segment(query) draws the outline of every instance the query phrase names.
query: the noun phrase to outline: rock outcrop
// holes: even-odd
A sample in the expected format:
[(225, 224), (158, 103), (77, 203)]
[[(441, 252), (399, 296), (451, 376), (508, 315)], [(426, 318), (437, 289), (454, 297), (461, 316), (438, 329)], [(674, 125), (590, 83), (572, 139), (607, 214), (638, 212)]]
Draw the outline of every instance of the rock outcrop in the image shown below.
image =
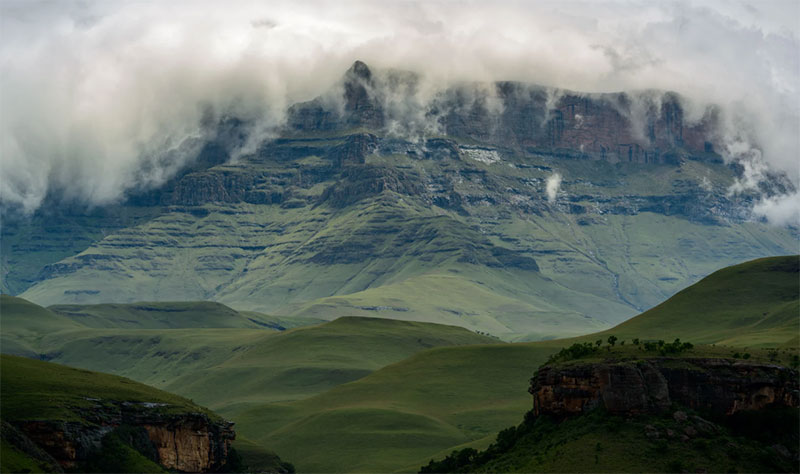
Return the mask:
[[(378, 130), (424, 117), (428, 128), (441, 130), (449, 136), (472, 139), (525, 152), (552, 154), (565, 157), (603, 160), (608, 162), (673, 163), (690, 156), (715, 159), (713, 139), (718, 120), (716, 110), (709, 108), (700, 119), (686, 120), (681, 98), (675, 93), (651, 91), (632, 93), (587, 94), (560, 90), (516, 82), (502, 82), (478, 84), (463, 84), (440, 91), (432, 100), (420, 102), (414, 95), (420, 78), (413, 74), (391, 71), (372, 72), (366, 64), (358, 61), (343, 75), (340, 92), (290, 107), (288, 115), (288, 129), (296, 131), (327, 131), (361, 127)], [(392, 107), (395, 102), (404, 103), (404, 108)], [(410, 110), (408, 104), (414, 104), (419, 110)]]
[(667, 409), (674, 402), (687, 407), (720, 415), (731, 415), (739, 411), (758, 410), (769, 406), (800, 407), (800, 384), (797, 371), (780, 366), (723, 359), (654, 358), (637, 361), (593, 363), (540, 368), (532, 380), (529, 391), (533, 396), (533, 412), (537, 415), (547, 414), (559, 417), (579, 414), (602, 406), (609, 412), (617, 414), (637, 414), (658, 412)]
[(167, 469), (185, 472), (212, 472), (220, 470), (227, 462), (230, 444), (235, 437), (233, 423), (217, 421), (202, 413), (166, 414), (151, 404), (133, 403), (98, 404), (94, 409), (84, 411), (83, 421), (29, 421), (17, 423), (17, 428), (66, 469), (78, 468), (81, 463), (88, 460), (101, 449), (103, 438), (117, 428), (124, 426), (145, 430), (149, 442), (146, 451), (152, 452), (153, 460)]

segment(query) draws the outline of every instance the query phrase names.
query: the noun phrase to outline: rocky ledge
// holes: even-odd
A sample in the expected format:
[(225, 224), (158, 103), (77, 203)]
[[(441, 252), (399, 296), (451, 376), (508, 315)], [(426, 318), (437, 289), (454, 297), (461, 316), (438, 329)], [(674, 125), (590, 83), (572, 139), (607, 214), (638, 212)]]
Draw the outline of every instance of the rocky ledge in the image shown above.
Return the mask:
[(169, 408), (161, 404), (122, 402), (103, 403), (98, 400), (96, 406), (82, 412), (82, 421), (27, 421), (15, 423), (17, 429), (56, 460), (65, 469), (75, 469), (102, 449), (102, 439), (116, 429), (122, 427), (134, 428), (132, 432), (142, 434), (136, 443), (138, 449), (160, 465), (170, 470), (185, 472), (213, 472), (221, 470), (227, 461), (231, 441), (235, 438), (232, 422), (214, 420), (204, 413), (186, 413), (172, 414), (164, 410)]
[(740, 411), (757, 410), (772, 406), (797, 408), (800, 404), (800, 384), (797, 371), (782, 366), (724, 359), (673, 358), (664, 357), (633, 361), (591, 363), (560, 366), (547, 366), (540, 368), (532, 379), (529, 391), (533, 396), (533, 414), (538, 415), (546, 414), (561, 417), (580, 414), (602, 406), (610, 413), (626, 415), (658, 412), (668, 409), (673, 402), (692, 409), (722, 415), (731, 415)]

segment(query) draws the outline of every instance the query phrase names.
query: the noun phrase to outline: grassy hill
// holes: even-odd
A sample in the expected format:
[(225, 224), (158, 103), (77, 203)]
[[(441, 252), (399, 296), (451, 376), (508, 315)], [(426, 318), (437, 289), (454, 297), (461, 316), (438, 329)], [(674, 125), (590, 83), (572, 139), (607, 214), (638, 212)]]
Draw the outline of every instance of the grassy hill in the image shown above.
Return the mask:
[[(0, 472), (53, 472), (52, 460), (13, 426), (22, 422), (35, 421), (92, 423), (85, 418), (85, 410), (97, 409), (98, 403), (113, 408), (115, 403), (146, 403), (148, 411), (167, 414), (204, 413), (213, 421), (222, 421), (218, 415), (188, 399), (119, 376), (73, 368), (47, 362), (3, 354), (0, 358), (0, 396), (3, 402), (0, 406), (0, 417), (2, 421), (2, 451), (0, 455)], [(77, 466), (78, 471), (99, 472), (166, 472), (163, 468), (138, 451), (124, 436), (120, 437), (112, 430), (103, 440), (101, 450), (93, 455), (87, 466)], [(276, 454), (260, 446), (249, 442), (242, 436), (234, 445), (241, 449), (250, 469), (268, 472), (285, 472), (286, 465)]]
[[(624, 418), (610, 415), (599, 410), (561, 422), (545, 417), (526, 417), (522, 424), (503, 430), (492, 445), (485, 451), (461, 450), (438, 462), (433, 461), (422, 467), (422, 472), (695, 472), (796, 472), (798, 463), (783, 456), (775, 446), (779, 445), (792, 450), (797, 443), (797, 410), (759, 413), (759, 419), (753, 418), (744, 423), (745, 417), (735, 417), (727, 422), (682, 423), (672, 417), (671, 413)], [(682, 440), (688, 424), (699, 434)], [(689, 410), (689, 416), (696, 416)]]
[[(1, 465), (2, 472), (52, 472), (52, 457), (49, 461), (13, 425), (20, 422), (33, 421), (74, 421), (87, 423), (81, 410), (91, 409), (98, 403), (110, 406), (115, 402), (152, 403), (165, 405), (151, 409), (166, 413), (205, 413), (213, 419), (219, 419), (218, 416), (182, 397), (164, 392), (117, 376), (86, 371), (16, 356), (0, 355), (0, 394), (3, 402), (0, 406), (0, 416), (4, 422)], [(92, 457), (99, 458), (114, 457), (113, 463), (108, 466), (120, 472), (166, 472), (163, 468), (130, 446), (114, 438), (113, 434), (104, 438), (103, 447)]]
[(76, 322), (83, 326), (94, 328), (121, 328), (156, 329), (195, 328), (251, 328), (268, 327), (266, 323), (252, 316), (247, 317), (232, 309), (219, 303), (199, 301), (200, 302), (156, 302), (125, 304), (67, 305), (55, 305), (48, 308), (52, 311)]
[(148, 402), (168, 405), (164, 409), (170, 413), (202, 412), (216, 419), (220, 417), (187, 399), (119, 376), (88, 371), (32, 359), (2, 354), (0, 358), (0, 391), (3, 401), (0, 411), (3, 420), (10, 422), (40, 420), (81, 421), (81, 410), (94, 406), (92, 399), (122, 402)]
[[(571, 339), (488, 346), (445, 347), (426, 351), (377, 371), (357, 381), (340, 386), (309, 399), (225, 412), (240, 421), (240, 430), (255, 440), (273, 445), (281, 452), (297, 460), (298, 469), (314, 471), (414, 470), (434, 456), (448, 454), (455, 446), (485, 448), (501, 428), (517, 423), (532, 401), (526, 390), (533, 371), (559, 349), (577, 342), (604, 340), (612, 333), (621, 339), (663, 339), (668, 336), (705, 344), (728, 344), (730, 348), (718, 347), (710, 350), (727, 357), (745, 348), (754, 354), (765, 352), (752, 347), (786, 345), (795, 346), (796, 330), (791, 330), (792, 318), (768, 318), (755, 325), (747, 315), (798, 307), (797, 256), (762, 259), (720, 270), (631, 322), (604, 332)], [(742, 306), (743, 299), (717, 297), (713, 312), (699, 302), (715, 292), (738, 292), (751, 290), (748, 306)], [(769, 334), (769, 338), (747, 339), (750, 335)], [(697, 305), (687, 304), (687, 297), (699, 299)], [(796, 326), (800, 321), (796, 308), (793, 319)], [(664, 332), (671, 325), (682, 331)], [(347, 445), (359, 445), (359, 450), (347, 449)], [(729, 324), (719, 324), (724, 317)]]
[[(10, 344), (2, 350), (12, 353), (18, 346), (15, 327), (18, 323), (32, 332), (24, 339), (27, 349), (23, 354), (40, 354), (48, 360), (73, 366), (121, 375), (170, 391), (175, 391), (215, 408), (242, 403), (257, 403), (304, 398), (364, 376), (375, 370), (429, 348), (446, 345), (493, 344), (499, 341), (458, 327), (416, 322), (371, 318), (341, 318), (324, 324), (280, 331), (246, 328), (212, 327), (220, 321), (242, 321), (230, 308), (213, 303), (207, 306), (214, 311), (202, 315), (203, 306), (196, 303), (161, 305), (171, 310), (158, 312), (158, 318), (150, 317), (153, 311), (137, 309), (143, 305), (120, 305), (123, 310), (115, 314), (116, 305), (87, 306), (79, 310), (91, 316), (73, 316), (75, 320), (112, 328), (81, 327), (65, 314), (63, 307), (56, 307), (54, 312), (13, 297), (1, 296), (0, 302), (15, 302), (4, 307), (0, 321), (9, 331)], [(198, 323), (191, 320), (192, 313), (179, 311), (185, 306), (199, 312)], [(50, 319), (63, 323), (58, 331), (48, 331)], [(175, 314), (181, 315), (180, 323), (162, 320)], [(127, 320), (139, 314), (145, 316), (133, 323)], [(166, 324), (185, 327), (174, 329), (164, 328)], [(22, 314), (13, 313), (18, 307), (26, 311)]]
[(698, 344), (717, 344), (712, 350), (727, 356), (737, 352), (759, 354), (764, 347), (796, 347), (798, 290), (797, 256), (762, 259), (720, 270), (649, 311), (610, 330), (571, 339), (509, 344), (485, 344), (494, 341), (456, 327), (371, 318), (343, 318), (330, 323), (282, 332), (261, 331), (253, 329), (81, 330), (43, 337), (38, 341), (59, 361), (80, 366), (103, 365), (106, 370), (123, 373), (198, 400), (237, 422), (238, 432), (256, 445), (269, 446), (307, 472), (415, 470), (433, 457), (442, 457), (458, 447), (486, 448), (499, 430), (518, 422), (531, 403), (526, 386), (534, 370), (562, 347), (615, 335), (621, 340), (679, 338)]
[(800, 346), (800, 259), (795, 256), (760, 259), (722, 269), (680, 292), (663, 303), (605, 332), (628, 338), (641, 337), (671, 340), (677, 337), (688, 338), (699, 343), (739, 346), (771, 346), (791, 344)]

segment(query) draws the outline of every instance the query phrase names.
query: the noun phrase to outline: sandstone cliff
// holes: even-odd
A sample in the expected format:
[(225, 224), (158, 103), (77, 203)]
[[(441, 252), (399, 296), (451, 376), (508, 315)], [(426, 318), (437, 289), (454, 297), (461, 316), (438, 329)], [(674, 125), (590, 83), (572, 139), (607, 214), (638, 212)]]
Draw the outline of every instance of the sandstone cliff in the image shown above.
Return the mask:
[(102, 448), (102, 439), (118, 427), (132, 427), (147, 435), (137, 448), (164, 468), (184, 472), (212, 472), (220, 470), (227, 462), (230, 444), (235, 437), (233, 423), (217, 421), (202, 413), (167, 414), (160, 411), (157, 404), (126, 403), (98, 404), (94, 409), (83, 411), (82, 421), (27, 421), (15, 423), (19, 430), (67, 469), (80, 468), (81, 464), (90, 459)]
[(652, 413), (667, 409), (674, 402), (687, 407), (720, 415), (730, 415), (740, 411), (761, 409), (769, 406), (800, 407), (800, 384), (797, 371), (776, 365), (719, 359), (695, 359), (662, 357), (638, 361), (591, 363), (568, 366), (546, 366), (541, 368), (531, 380), (530, 392), (533, 396), (533, 411), (535, 415), (547, 414), (561, 417), (583, 413), (602, 406), (610, 413), (621, 414)]

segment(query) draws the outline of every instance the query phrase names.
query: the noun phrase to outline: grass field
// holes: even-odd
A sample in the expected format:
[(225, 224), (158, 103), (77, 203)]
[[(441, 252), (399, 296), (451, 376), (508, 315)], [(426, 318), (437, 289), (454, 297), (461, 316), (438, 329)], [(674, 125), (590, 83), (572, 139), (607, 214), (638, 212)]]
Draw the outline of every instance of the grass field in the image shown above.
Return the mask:
[[(715, 344), (713, 348), (696, 347), (696, 353), (724, 356), (748, 352), (755, 358), (766, 357), (768, 347), (796, 348), (798, 316), (798, 256), (761, 259), (721, 270), (647, 312), (612, 329), (576, 338), (512, 344), (504, 343), (454, 327), (371, 318), (343, 318), (330, 323), (282, 332), (241, 329), (107, 330), (95, 329), (68, 330), (36, 340), (56, 358), (72, 365), (105, 365), (102, 369), (127, 374), (200, 401), (237, 422), (237, 433), (256, 445), (268, 447), (304, 471), (412, 471), (460, 446), (487, 447), (499, 430), (519, 422), (532, 403), (526, 389), (533, 371), (559, 349), (577, 342), (593, 342), (614, 335), (621, 340), (670, 340), (676, 337), (695, 344)], [(627, 345), (614, 351), (635, 351)]]
[[(425, 458), (448, 453), (456, 445), (486, 446), (500, 429), (517, 423), (530, 407), (530, 397), (527, 393), (528, 381), (534, 370), (554, 352), (575, 342), (593, 342), (613, 334), (621, 339), (670, 339), (676, 337), (699, 344), (718, 344), (715, 348), (697, 347), (695, 354), (731, 357), (735, 352), (752, 353), (754, 358), (767, 358), (767, 347), (796, 347), (797, 303), (798, 299), (797, 256), (757, 260), (721, 270), (639, 317), (610, 330), (573, 339), (489, 346), (447, 347), (426, 351), (357, 380), (308, 399), (225, 413), (240, 421), (239, 428), (246, 436), (269, 445), (307, 471), (363, 471), (413, 470), (428, 462)], [(753, 324), (750, 315), (774, 312), (779, 316)], [(742, 296), (728, 299), (711, 296), (721, 291)], [(793, 320), (782, 311), (795, 307)], [(348, 442), (358, 445), (359, 450), (345, 449)], [(631, 351), (636, 349), (618, 347), (614, 351)], [(751, 334), (762, 335), (752, 341), (747, 337)], [(674, 333), (664, 330), (671, 327), (679, 328)]]

